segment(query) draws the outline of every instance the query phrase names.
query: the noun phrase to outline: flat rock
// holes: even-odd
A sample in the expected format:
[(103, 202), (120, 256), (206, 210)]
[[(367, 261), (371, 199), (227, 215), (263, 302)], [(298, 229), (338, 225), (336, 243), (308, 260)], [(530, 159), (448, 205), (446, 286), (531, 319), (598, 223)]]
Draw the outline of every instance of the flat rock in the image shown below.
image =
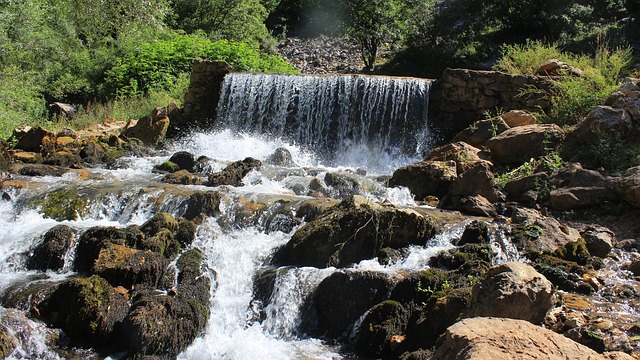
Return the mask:
[(494, 360), (531, 359), (598, 360), (607, 358), (589, 348), (552, 331), (532, 324), (526, 321), (500, 318), (486, 318), (480, 317), (463, 320), (455, 324), (448, 329), (438, 342), (437, 348), (432, 359), (437, 360), (471, 360), (475, 359), (480, 360), (490, 359)]

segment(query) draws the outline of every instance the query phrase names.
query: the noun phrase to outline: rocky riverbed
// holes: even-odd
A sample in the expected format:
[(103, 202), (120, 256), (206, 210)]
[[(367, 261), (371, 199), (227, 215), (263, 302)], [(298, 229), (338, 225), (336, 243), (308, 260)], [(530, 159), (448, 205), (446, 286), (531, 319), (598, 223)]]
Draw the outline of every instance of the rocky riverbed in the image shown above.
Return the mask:
[[(596, 171), (578, 150), (566, 162), (553, 150), (567, 144), (587, 145), (596, 133), (633, 134), (640, 121), (636, 104), (640, 91), (639, 80), (631, 80), (573, 129), (538, 123), (532, 115), (517, 110), (474, 124), (443, 145), (389, 174), (368, 173), (365, 169), (331, 166), (309, 160), (309, 153), (285, 142), (225, 132), (192, 134), (179, 141), (165, 140), (173, 107), (157, 109), (141, 120), (84, 135), (66, 129), (56, 134), (41, 128), (21, 129), (1, 148), (3, 252), (0, 270), (0, 356), (20, 358), (66, 358), (111, 356), (118, 358), (343, 358), (436, 359), (542, 357), (574, 359), (596, 358), (625, 359), (639, 356), (640, 315), (637, 311), (640, 269), (639, 242), (640, 170), (633, 168), (614, 176)], [(42, 349), (29, 342), (30, 337), (47, 344)]]

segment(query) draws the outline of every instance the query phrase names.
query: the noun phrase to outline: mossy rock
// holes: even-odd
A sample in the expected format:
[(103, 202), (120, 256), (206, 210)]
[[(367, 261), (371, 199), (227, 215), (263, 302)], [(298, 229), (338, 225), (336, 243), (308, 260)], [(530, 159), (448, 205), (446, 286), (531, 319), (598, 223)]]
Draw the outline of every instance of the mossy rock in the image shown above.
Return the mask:
[(181, 245), (174, 237), (173, 233), (168, 229), (162, 228), (152, 236), (145, 238), (137, 242), (137, 248), (143, 250), (150, 250), (158, 253), (169, 259), (172, 259), (176, 257), (180, 251)]
[(75, 267), (75, 271), (87, 273), (90, 272), (102, 248), (110, 244), (122, 245), (123, 246), (130, 243), (129, 236), (135, 236), (133, 229), (121, 229), (114, 227), (94, 227), (85, 231), (80, 237), (76, 251)]
[(0, 305), (5, 308), (11, 308), (21, 310), (27, 312), (40, 307), (40, 304), (51, 296), (56, 290), (60, 284), (54, 281), (50, 281), (48, 276), (41, 273), (35, 275), (27, 276), (22, 279), (3, 289), (0, 299)]
[(184, 216), (187, 220), (191, 220), (197, 222), (201, 222), (205, 217), (214, 216), (220, 213), (220, 209), (219, 208), (221, 200), (220, 194), (216, 192), (198, 192), (190, 196), (187, 202), (187, 209)]
[(169, 260), (160, 254), (155, 252), (138, 250), (123, 246), (114, 244), (108, 244), (100, 250), (98, 257), (92, 269), (92, 273), (96, 274), (107, 280), (114, 286), (122, 286), (129, 289), (137, 285), (142, 284), (157, 288), (167, 288), (172, 285), (172, 279), (167, 279), (165, 275), (169, 266)]
[(437, 232), (438, 227), (434, 219), (416, 212), (391, 206), (382, 206), (358, 196), (351, 196), (327, 210), (315, 219), (298, 229), (287, 244), (278, 250), (274, 258), (274, 263), (280, 265), (325, 267), (330, 266), (345, 267), (363, 260), (375, 257), (379, 249), (386, 247), (398, 249), (413, 245), (423, 245)]
[(4, 359), (11, 355), (17, 347), (18, 343), (18, 339), (8, 331), (4, 324), (0, 324), (0, 359)]
[(154, 166), (154, 171), (173, 173), (174, 173), (180, 170), (181, 170), (179, 166), (173, 162), (169, 161), (166, 161), (158, 165)]
[(147, 289), (135, 293), (132, 301), (133, 305), (125, 321), (124, 333), (130, 355), (136, 358), (147, 356), (156, 356), (164, 358), (174, 358), (190, 344), (205, 329), (209, 316), (208, 307), (195, 299), (183, 296), (179, 293), (174, 296), (163, 295), (153, 290)]
[(470, 243), (447, 251), (442, 251), (430, 260), (430, 266), (453, 270), (459, 269), (469, 263), (481, 262), (490, 265), (494, 255), (490, 244), (474, 244)]
[(58, 221), (70, 220), (76, 220), (87, 212), (88, 196), (80, 195), (77, 190), (65, 189), (50, 192), (41, 199), (36, 202), (42, 209), (44, 216)]
[(372, 307), (363, 321), (357, 336), (355, 347), (356, 353), (371, 358), (389, 358), (392, 353), (391, 341), (393, 335), (400, 335), (404, 334), (409, 323), (409, 319), (411, 314), (410, 310), (397, 301), (387, 300)]
[(444, 291), (451, 289), (450, 277), (454, 274), (451, 272), (436, 268), (429, 268), (429, 269), (410, 274), (398, 283), (394, 288), (390, 298), (398, 301), (402, 303), (414, 303), (420, 305), (427, 303), (433, 296), (444, 295)]
[(115, 291), (108, 281), (96, 275), (87, 278), (81, 277), (69, 280), (59, 286), (52, 296), (41, 309), (41, 315), (48, 324), (63, 329), (74, 343), (97, 347), (110, 346), (120, 337), (122, 323), (128, 311), (129, 306), (123, 296)]
[(147, 236), (153, 236), (157, 234), (161, 229), (167, 229), (172, 233), (178, 230), (179, 224), (177, 220), (169, 213), (161, 212), (157, 213), (151, 218), (141, 225), (140, 230)]
[(211, 280), (208, 276), (204, 276), (202, 270), (204, 256), (200, 250), (194, 248), (186, 251), (178, 258), (176, 265), (178, 272), (178, 293), (182, 296), (194, 299), (208, 307), (210, 302)]
[(581, 238), (577, 241), (568, 243), (560, 247), (555, 250), (555, 255), (565, 260), (575, 262), (580, 265), (587, 265), (589, 262), (591, 256), (588, 250), (586, 243), (584, 239)]
[(555, 286), (561, 290), (583, 294), (590, 294), (596, 291), (591, 286), (582, 279), (582, 275), (588, 272), (587, 268), (574, 262), (562, 259), (550, 253), (543, 253), (536, 256), (533, 261), (534, 268), (548, 279)]
[(193, 221), (187, 220), (183, 218), (178, 218), (178, 228), (175, 233), (175, 237), (182, 247), (187, 247), (192, 244), (195, 239), (196, 235), (197, 227)]
[(70, 248), (74, 238), (75, 230), (67, 225), (57, 225), (52, 228), (44, 235), (41, 243), (33, 249), (32, 253), (29, 258), (27, 265), (28, 269), (35, 269), (44, 271), (48, 269), (56, 271), (62, 269), (64, 265), (64, 259), (67, 252)]

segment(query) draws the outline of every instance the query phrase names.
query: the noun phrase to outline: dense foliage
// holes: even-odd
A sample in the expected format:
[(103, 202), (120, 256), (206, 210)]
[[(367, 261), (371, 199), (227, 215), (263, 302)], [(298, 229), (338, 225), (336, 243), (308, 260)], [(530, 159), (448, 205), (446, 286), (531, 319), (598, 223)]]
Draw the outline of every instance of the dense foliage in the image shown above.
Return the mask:
[[(531, 49), (547, 57), (562, 57), (577, 67), (582, 67), (580, 54), (597, 61), (603, 53), (596, 52), (598, 38), (612, 49), (640, 43), (639, 18), (640, 5), (631, 0), (570, 1), (566, 0), (385, 0), (55, 0), (0, 0), (0, 135), (18, 124), (46, 119), (46, 103), (57, 101), (73, 103), (87, 109), (90, 104), (158, 95), (162, 91), (179, 102), (191, 61), (195, 59), (215, 59), (228, 61), (241, 71), (290, 72), (295, 71), (276, 55), (276, 37), (292, 35), (311, 36), (321, 34), (344, 35), (360, 46), (365, 71), (398, 75), (438, 77), (445, 67), (490, 68), (504, 55), (497, 67), (512, 72), (505, 60), (520, 57), (531, 60)], [(558, 94), (567, 94), (576, 89), (584, 89), (560, 108), (569, 110), (566, 114), (554, 114), (561, 123), (570, 123), (579, 111), (575, 110), (602, 97), (615, 83), (619, 74), (597, 64), (587, 64), (584, 70), (592, 88), (579, 88), (575, 84), (559, 83), (555, 89)], [(627, 65), (630, 54), (619, 54)], [(617, 64), (612, 69), (626, 68)], [(382, 48), (386, 57), (379, 56)]]

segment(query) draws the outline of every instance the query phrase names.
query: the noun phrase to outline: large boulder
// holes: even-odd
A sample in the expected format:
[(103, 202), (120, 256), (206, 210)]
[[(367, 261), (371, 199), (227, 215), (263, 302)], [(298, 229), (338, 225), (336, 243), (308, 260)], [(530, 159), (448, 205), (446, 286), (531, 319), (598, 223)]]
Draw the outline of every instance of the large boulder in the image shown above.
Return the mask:
[(287, 167), (295, 167), (296, 165), (291, 154), (289, 150), (285, 148), (277, 148), (265, 161), (265, 163), (276, 166)]
[(497, 117), (492, 119), (479, 121), (476, 122), (455, 136), (452, 141), (457, 142), (461, 141), (476, 147), (480, 147), (484, 146), (487, 140), (509, 129), (509, 127), (501, 117)]
[(55, 148), (56, 138), (55, 134), (39, 126), (27, 130), (28, 131), (19, 137), (14, 149), (18, 149), (30, 152), (41, 153), (45, 154), (54, 151)]
[(514, 207), (507, 212), (512, 221), (510, 232), (511, 240), (522, 254), (529, 254), (537, 252), (550, 251), (554, 251), (555, 249), (568, 243), (577, 241), (581, 236), (577, 230), (562, 223), (555, 218), (542, 215), (539, 211), (533, 209), (518, 207)]
[(532, 158), (544, 155), (549, 147), (556, 147), (565, 137), (565, 132), (558, 126), (554, 124), (535, 124), (511, 128), (498, 135), (493, 137), (486, 142), (486, 146), (490, 149), (492, 158), (498, 162), (504, 164), (520, 164)]
[(194, 155), (186, 151), (180, 151), (175, 153), (170, 157), (169, 161), (177, 165), (180, 170), (185, 170), (189, 172), (193, 172), (196, 163), (196, 159)]
[(555, 302), (555, 296), (551, 282), (529, 265), (517, 262), (511, 262), (495, 266), (488, 271), (484, 280), (476, 284), (473, 289), (472, 299), (469, 312), (470, 317), (482, 316), (487, 317), (492, 316), (525, 320), (537, 324), (543, 322), (546, 314)]
[(487, 359), (500, 360), (525, 359), (605, 360), (605, 357), (590, 349), (562, 335), (522, 320), (477, 317), (479, 318), (465, 319), (451, 326), (439, 340), (432, 360), (482, 360)]
[(350, 270), (352, 271), (336, 272), (323, 280), (318, 286), (313, 295), (311, 307), (304, 315), (307, 331), (311, 336), (336, 339), (344, 335), (363, 314), (372, 307), (388, 298), (395, 282), (394, 277), (390, 274), (379, 272)]
[(76, 252), (76, 259), (74, 265), (74, 269), (79, 272), (87, 273), (91, 271), (102, 249), (110, 244), (125, 245), (129, 242), (124, 231), (115, 227), (94, 227), (87, 230), (80, 236)]
[(210, 175), (209, 176), (207, 185), (214, 187), (216, 186), (227, 185), (238, 187), (243, 185), (242, 180), (251, 170), (258, 169), (262, 166), (261, 161), (248, 157), (241, 161), (234, 162), (221, 171)]
[(284, 265), (326, 267), (329, 266), (344, 267), (376, 256), (378, 250), (386, 247), (398, 249), (411, 245), (422, 245), (436, 233), (436, 225), (434, 219), (409, 209), (402, 209), (392, 206), (383, 206), (359, 196), (353, 196), (347, 198), (337, 205), (327, 210), (312, 221), (299, 228), (288, 243), (277, 251), (274, 258), (275, 264)]
[(389, 358), (395, 346), (393, 342), (394, 337), (402, 336), (405, 332), (409, 322), (409, 318), (411, 314), (410, 310), (397, 301), (388, 300), (374, 306), (369, 310), (363, 320), (357, 335), (355, 347), (355, 351), (359, 354), (371, 358)]
[(147, 356), (158, 358), (174, 358), (200, 335), (207, 323), (209, 315), (209, 308), (195, 299), (183, 296), (179, 293), (172, 296), (163, 294), (150, 288), (135, 293), (132, 299), (132, 307), (124, 322), (124, 338), (128, 346), (129, 352), (135, 358), (143, 358)]
[(488, 155), (481, 150), (464, 142), (452, 142), (434, 149), (427, 155), (427, 160), (438, 161), (455, 161), (458, 175), (463, 173), (472, 167), (477, 163), (484, 162), (490, 166), (494, 165), (488, 160)]
[(552, 208), (559, 210), (564, 211), (593, 206), (617, 200), (617, 197), (615, 193), (606, 187), (595, 187), (568, 187), (552, 190), (549, 195)]
[(120, 340), (122, 325), (129, 308), (126, 299), (111, 286), (108, 281), (96, 275), (86, 278), (82, 277), (69, 280), (59, 286), (46, 303), (41, 307), (40, 311), (43, 318), (48, 324), (62, 329), (74, 342), (98, 347), (110, 345)]
[(46, 270), (48, 269), (56, 271), (62, 269), (65, 264), (65, 257), (73, 242), (74, 238), (75, 230), (67, 225), (57, 225), (52, 228), (44, 235), (41, 243), (34, 248), (27, 265), (28, 269)]
[(585, 241), (588, 251), (592, 255), (604, 258), (610, 253), (614, 246), (615, 242), (615, 234), (610, 230), (604, 227), (596, 225), (590, 225), (581, 230), (580, 233)]
[(608, 134), (621, 136), (626, 134), (632, 126), (632, 121), (631, 117), (627, 111), (623, 109), (616, 109), (609, 106), (599, 106), (590, 112), (581, 122), (577, 124), (571, 135), (572, 138), (577, 139), (583, 139), (592, 135), (594, 131), (599, 132), (603, 132)]
[(170, 119), (166, 116), (168, 115), (167, 108), (163, 108), (159, 107), (159, 108), (154, 109), (150, 115), (139, 119), (135, 124), (131, 123), (126, 126), (122, 133), (125, 138), (136, 138), (148, 145), (155, 145), (165, 138), (168, 129), (170, 124)]
[(627, 170), (621, 182), (622, 185), (621, 194), (624, 200), (635, 207), (640, 208), (640, 166), (634, 167)]
[(450, 189), (449, 196), (455, 197), (459, 197), (479, 195), (483, 197), (492, 203), (494, 203), (502, 199), (504, 196), (496, 187), (495, 177), (491, 171), (489, 165), (486, 163), (482, 162), (476, 164), (471, 168), (457, 177)]
[(168, 277), (169, 273), (168, 269), (170, 261), (159, 253), (150, 251), (138, 250), (123, 246), (114, 244), (108, 244), (100, 250), (98, 257), (92, 269), (92, 273), (99, 275), (113, 284), (127, 288), (131, 288), (135, 285), (143, 284), (157, 288), (166, 288), (171, 285), (173, 279)]
[(199, 222), (210, 216), (214, 216), (220, 213), (220, 209), (221, 195), (217, 192), (198, 192), (191, 195), (187, 201), (187, 208), (184, 217), (189, 220)]
[(428, 196), (442, 197), (448, 192), (450, 186), (457, 176), (456, 163), (453, 161), (432, 161), (428, 160), (403, 167), (395, 171), (392, 177), (389, 181), (389, 186), (403, 186), (408, 188), (417, 200), (422, 200)]

